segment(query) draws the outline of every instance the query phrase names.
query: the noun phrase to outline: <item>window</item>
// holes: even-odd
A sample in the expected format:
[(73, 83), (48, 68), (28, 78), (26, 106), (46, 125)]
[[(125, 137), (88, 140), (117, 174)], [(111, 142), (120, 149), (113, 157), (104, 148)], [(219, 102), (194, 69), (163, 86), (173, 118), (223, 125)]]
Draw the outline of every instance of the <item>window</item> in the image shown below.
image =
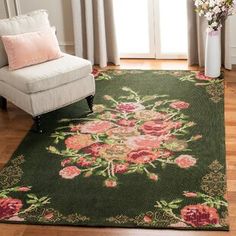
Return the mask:
[(118, 45), (120, 56), (124, 58), (156, 58), (160, 59), (165, 58), (167, 59), (172, 58), (186, 58), (187, 52), (187, 19), (186, 0), (175, 0), (170, 2), (166, 0), (114, 0), (114, 6), (116, 29), (117, 29)]
[(151, 5), (149, 0), (114, 0), (114, 7), (116, 27), (117, 31), (118, 45), (119, 52), (122, 57), (154, 57), (155, 55), (153, 46), (154, 44), (154, 36), (153, 29), (150, 28), (153, 22), (152, 15)]

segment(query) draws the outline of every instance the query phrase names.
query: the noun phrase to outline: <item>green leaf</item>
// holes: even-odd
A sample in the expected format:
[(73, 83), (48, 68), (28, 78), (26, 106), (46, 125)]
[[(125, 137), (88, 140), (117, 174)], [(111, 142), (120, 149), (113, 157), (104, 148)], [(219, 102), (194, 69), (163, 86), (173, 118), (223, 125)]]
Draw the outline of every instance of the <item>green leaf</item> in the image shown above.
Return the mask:
[(97, 162), (99, 163), (103, 161), (102, 160), (101, 158), (97, 158), (96, 161)]
[(144, 170), (140, 168), (139, 167), (136, 171), (137, 173), (142, 174), (144, 173)]
[(107, 134), (103, 133), (105, 134), (99, 134), (98, 137), (101, 138), (106, 138), (107, 136)]
[(136, 172), (136, 169), (132, 169), (134, 170), (130, 170), (126, 172), (124, 173), (127, 174), (128, 174)]
[(34, 194), (27, 194), (27, 197), (33, 199), (38, 199), (36, 195)]
[(186, 130), (182, 130), (180, 131), (184, 134), (188, 134), (190, 133)]
[[(99, 176), (106, 176), (106, 173), (107, 172), (102, 171), (99, 171), (95, 172), (95, 175)], [(105, 175), (104, 175), (104, 174), (105, 174)]]
[(180, 207), (178, 206), (180, 205), (170, 204), (167, 206), (173, 209), (178, 209)]
[(108, 144), (112, 144), (115, 143), (115, 140), (110, 139), (107, 139), (103, 141)]
[(58, 144), (59, 143), (59, 139), (58, 138), (54, 140), (54, 144)]
[(168, 205), (166, 201), (162, 200), (161, 199), (160, 203), (165, 206), (167, 206)]
[(37, 202), (37, 200), (27, 200), (26, 202), (29, 204), (33, 204)]
[(180, 199), (177, 199), (173, 200), (170, 204), (180, 203), (184, 200)]
[(93, 139), (97, 139), (97, 135), (93, 134), (91, 135)]
[(127, 87), (123, 87), (122, 90), (128, 92), (133, 92), (133, 90), (132, 89)]
[(46, 204), (49, 204), (50, 202), (50, 198), (48, 198), (42, 202), (40, 203), (44, 205)]
[(127, 100), (131, 100), (135, 99), (135, 95), (130, 95), (126, 97)]
[(41, 202), (47, 199), (49, 197), (43, 197), (38, 200)]
[(162, 162), (161, 165), (161, 166), (163, 169), (168, 165), (166, 163)]
[(102, 161), (100, 164), (103, 166), (107, 166), (107, 162), (106, 161)]
[(45, 148), (51, 153), (56, 154), (60, 154), (60, 153), (57, 148), (56, 150), (56, 147), (52, 146), (47, 147), (49, 148)]
[(145, 96), (142, 98), (142, 102), (145, 102), (153, 100), (157, 98), (157, 96), (155, 95), (151, 96)]
[(170, 208), (166, 207), (163, 207), (163, 211), (168, 212), (170, 212)]
[(157, 208), (162, 208), (162, 204), (161, 206), (160, 202), (156, 201), (156, 205), (153, 206)]

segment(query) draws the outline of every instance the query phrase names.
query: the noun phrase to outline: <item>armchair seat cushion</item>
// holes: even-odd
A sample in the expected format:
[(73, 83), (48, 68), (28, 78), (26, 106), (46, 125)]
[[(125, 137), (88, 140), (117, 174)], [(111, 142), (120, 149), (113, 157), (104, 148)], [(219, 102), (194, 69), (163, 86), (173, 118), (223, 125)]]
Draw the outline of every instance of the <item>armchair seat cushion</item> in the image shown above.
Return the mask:
[(92, 67), (90, 62), (81, 58), (67, 54), (63, 54), (61, 58), (36, 65), (12, 71), (11, 72), (7, 66), (0, 68), (0, 80), (17, 89), (24, 93), (29, 94), (40, 92), (58, 87), (63, 85), (88, 76), (92, 71)]

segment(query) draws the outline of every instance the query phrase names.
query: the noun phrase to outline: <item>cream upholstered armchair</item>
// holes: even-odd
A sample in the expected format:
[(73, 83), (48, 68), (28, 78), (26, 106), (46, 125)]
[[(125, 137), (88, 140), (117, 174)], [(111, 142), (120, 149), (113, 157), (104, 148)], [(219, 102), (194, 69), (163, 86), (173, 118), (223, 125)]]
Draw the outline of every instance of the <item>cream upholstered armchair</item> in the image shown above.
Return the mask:
[[(93, 99), (95, 92), (95, 82), (92, 73), (92, 67), (90, 62), (81, 58), (67, 54), (63, 54), (63, 57), (50, 61), (35, 65), (12, 71), (9, 70), (7, 56), (2, 42), (0, 39), (0, 102), (1, 108), (6, 110), (8, 100), (26, 112), (33, 116), (38, 131), (42, 132), (40, 125), (40, 118), (42, 114), (61, 108), (86, 98), (90, 109), (92, 112)], [(0, 20), (0, 36), (7, 35), (14, 35), (18, 34), (38, 31), (46, 27), (50, 27), (47, 11), (43, 10), (39, 10), (28, 14), (19, 16), (9, 19)]]

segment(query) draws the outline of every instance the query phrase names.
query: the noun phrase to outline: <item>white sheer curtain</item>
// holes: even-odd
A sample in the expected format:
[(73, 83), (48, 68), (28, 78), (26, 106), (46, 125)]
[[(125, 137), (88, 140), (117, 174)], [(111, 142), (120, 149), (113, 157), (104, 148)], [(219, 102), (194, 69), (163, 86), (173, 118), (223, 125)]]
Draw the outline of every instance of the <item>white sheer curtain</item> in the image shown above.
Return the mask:
[(108, 61), (115, 64), (115, 65), (119, 64), (119, 58), (118, 54), (116, 36), (114, 20), (113, 7), (113, 0), (72, 0), (73, 19), (74, 31), (75, 45), (75, 49), (76, 55), (89, 60), (94, 64), (98, 64), (101, 68), (107, 66)]

